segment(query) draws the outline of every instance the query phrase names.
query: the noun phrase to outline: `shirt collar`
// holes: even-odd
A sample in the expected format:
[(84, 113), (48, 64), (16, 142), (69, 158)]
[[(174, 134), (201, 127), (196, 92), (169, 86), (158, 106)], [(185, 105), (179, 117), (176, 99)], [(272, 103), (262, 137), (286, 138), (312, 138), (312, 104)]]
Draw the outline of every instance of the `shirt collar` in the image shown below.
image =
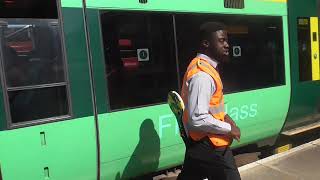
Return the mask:
[(198, 53), (197, 56), (197, 58), (199, 58), (206, 61), (212, 66), (215, 68), (217, 68), (218, 62), (214, 59), (213, 59), (206, 55), (201, 53)]

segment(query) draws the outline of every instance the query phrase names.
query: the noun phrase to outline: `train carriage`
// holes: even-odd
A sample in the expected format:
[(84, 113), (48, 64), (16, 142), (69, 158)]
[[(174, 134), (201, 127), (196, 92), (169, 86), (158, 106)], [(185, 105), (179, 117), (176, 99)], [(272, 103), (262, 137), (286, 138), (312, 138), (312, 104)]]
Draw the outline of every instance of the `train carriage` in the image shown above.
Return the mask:
[(224, 23), (228, 30), (230, 46), (230, 63), (220, 66), (226, 97), (226, 110), (242, 129), (241, 143), (234, 142), (232, 148), (244, 148), (248, 145), (255, 144), (259, 147), (273, 146), (280, 135), (291, 136), (318, 127), (320, 112), (319, 57), (318, 8), (316, 0), (305, 2), (294, 0), (223, 0), (185, 0), (59, 0), (55, 1), (33, 0), (0, 0), (0, 61), (1, 73), (0, 100), (0, 180), (75, 179), (101, 179), (105, 180), (133, 178), (181, 165), (183, 162), (185, 147), (181, 139), (175, 117), (166, 103), (167, 93), (172, 90), (180, 91), (182, 78), (188, 63), (197, 53), (198, 29), (203, 22), (218, 21)]

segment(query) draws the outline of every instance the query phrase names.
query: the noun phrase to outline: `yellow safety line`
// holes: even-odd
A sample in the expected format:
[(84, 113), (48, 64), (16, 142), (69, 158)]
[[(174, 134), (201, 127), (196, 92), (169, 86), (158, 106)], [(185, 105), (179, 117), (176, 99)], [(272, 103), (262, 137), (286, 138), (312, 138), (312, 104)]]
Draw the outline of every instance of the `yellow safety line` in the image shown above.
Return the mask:
[[(312, 73), (312, 80), (320, 80), (320, 72), (319, 55), (319, 36), (318, 25), (319, 27), (318, 21), (318, 17), (310, 17), (310, 28), (311, 46), (311, 55)], [(315, 38), (317, 39), (314, 39), (314, 32), (316, 36)]]

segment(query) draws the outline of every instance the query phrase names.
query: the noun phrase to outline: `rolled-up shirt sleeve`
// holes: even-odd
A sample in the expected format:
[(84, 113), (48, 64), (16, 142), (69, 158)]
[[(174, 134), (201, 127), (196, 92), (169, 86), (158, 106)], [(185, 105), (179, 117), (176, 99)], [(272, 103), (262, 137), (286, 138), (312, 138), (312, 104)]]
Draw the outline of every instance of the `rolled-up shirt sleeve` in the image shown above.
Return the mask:
[(187, 104), (189, 112), (189, 119), (187, 125), (188, 130), (210, 133), (215, 134), (228, 134), (231, 130), (231, 125), (227, 123), (214, 118), (209, 112), (209, 103), (212, 96), (216, 89), (214, 81), (211, 76), (203, 72), (199, 72), (193, 77), (189, 80), (188, 85), (188, 104)]

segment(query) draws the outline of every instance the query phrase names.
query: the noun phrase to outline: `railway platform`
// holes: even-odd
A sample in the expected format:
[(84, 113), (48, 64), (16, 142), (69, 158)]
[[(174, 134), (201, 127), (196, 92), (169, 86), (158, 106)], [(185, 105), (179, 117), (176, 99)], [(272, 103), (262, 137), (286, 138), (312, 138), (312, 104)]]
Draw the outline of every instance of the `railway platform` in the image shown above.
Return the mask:
[[(320, 180), (320, 139), (316, 140), (312, 141), (296, 147), (282, 153), (273, 155), (263, 159), (247, 164), (238, 168), (241, 175), (242, 180)], [(175, 180), (180, 171), (178, 170), (177, 172), (169, 174), (165, 177), (154, 178), (154, 180)], [(244, 158), (247, 160), (247, 156)]]
[(301, 145), (283, 153), (274, 155), (266, 158), (243, 166), (239, 168), (242, 180), (320, 180), (320, 139), (314, 141)]

